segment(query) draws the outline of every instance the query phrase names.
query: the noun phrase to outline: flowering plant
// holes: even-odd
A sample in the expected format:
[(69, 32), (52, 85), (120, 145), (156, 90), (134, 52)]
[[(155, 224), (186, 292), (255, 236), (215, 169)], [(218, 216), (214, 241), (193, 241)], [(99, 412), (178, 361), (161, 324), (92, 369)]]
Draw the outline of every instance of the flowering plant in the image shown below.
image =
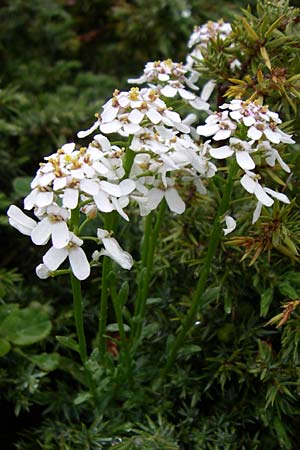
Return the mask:
[[(157, 384), (162, 385), (182, 348), (189, 332), (197, 323), (197, 316), (204, 303), (207, 285), (220, 242), (230, 233), (239, 232), (239, 224), (243, 225), (245, 209), (237, 208), (243, 201), (252, 216), (252, 226), (279, 208), (291, 207), (291, 196), (287, 191), (287, 177), (281, 180), (282, 172), (291, 175), (291, 166), (285, 160), (288, 149), (295, 144), (287, 109), (277, 108), (276, 102), (268, 102), (268, 89), (263, 84), (274, 80), (276, 70), (264, 42), (245, 18), (246, 35), (244, 48), (235, 46), (235, 38), (239, 25), (219, 21), (196, 27), (187, 45), (192, 50), (184, 64), (169, 60), (148, 62), (140, 78), (128, 80), (134, 86), (123, 91), (115, 90), (90, 127), (77, 133), (79, 142), (67, 142), (41, 162), (24, 202), (25, 213), (15, 205), (10, 206), (7, 213), (11, 225), (30, 238), (35, 245), (48, 247), (36, 269), (37, 276), (42, 279), (69, 274), (71, 279), (77, 340), (87, 391), (82, 401), (92, 400), (96, 405), (100, 394), (93, 377), (92, 363), (106, 365), (108, 335), (107, 312), (109, 298), (113, 305), (121, 354), (126, 378), (131, 383), (136, 352), (142, 344), (147, 306), (154, 272), (154, 257), (160, 229), (168, 218), (184, 214), (189, 206), (189, 192), (195, 192), (199, 201), (209, 201), (217, 191), (218, 204), (199, 276), (187, 312), (183, 318), (176, 336), (169, 344), (165, 365), (160, 369)], [(81, 284), (90, 277), (94, 280), (99, 267), (101, 271), (101, 286), (99, 324), (92, 351), (89, 355), (86, 339)], [(129, 227), (137, 218), (144, 228), (140, 252), (130, 255), (126, 243), (122, 243), (121, 223)], [(244, 77), (246, 48), (247, 40), (254, 41), (260, 46), (260, 62), (251, 54), (256, 74), (255, 84)], [(128, 283), (116, 283), (120, 268), (129, 271), (137, 266), (136, 287), (130, 287), (130, 296), (134, 299), (131, 312), (126, 315), (123, 309), (128, 293)], [(212, 55), (221, 45), (226, 58), (226, 70), (214, 65)], [(298, 88), (299, 75), (277, 81), (280, 87), (289, 82), (292, 90)], [(262, 35), (273, 39), (273, 32), (282, 19), (280, 15)], [(288, 242), (288, 251), (281, 245), (281, 252), (294, 257), (299, 251)], [(229, 242), (233, 245), (248, 245), (240, 236), (233, 236)], [(292, 100), (288, 101), (290, 109), (297, 109), (299, 96), (294, 93)], [(213, 67), (212, 78), (207, 78), (208, 70)], [(252, 264), (263, 250), (259, 247)], [(262, 63), (271, 74), (263, 74)], [(285, 98), (285, 90), (277, 89)], [(274, 177), (268, 177), (270, 170)]]

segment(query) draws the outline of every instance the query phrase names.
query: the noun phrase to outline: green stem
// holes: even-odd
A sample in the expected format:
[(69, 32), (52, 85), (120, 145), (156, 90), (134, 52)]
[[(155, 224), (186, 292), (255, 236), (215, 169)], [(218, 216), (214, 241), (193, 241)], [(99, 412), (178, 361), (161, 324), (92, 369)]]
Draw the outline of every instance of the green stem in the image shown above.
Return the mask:
[(70, 275), (71, 279), (71, 283), (73, 296), (74, 312), (74, 316), (77, 334), (79, 346), (79, 351), (82, 363), (84, 364), (86, 362), (87, 358), (86, 339), (85, 336), (83, 320), (82, 295), (81, 297), (81, 284), (79, 280), (71, 273)]
[(164, 215), (166, 207), (165, 199), (164, 198), (160, 205), (156, 221), (154, 228), (152, 228), (152, 212), (147, 216), (145, 222), (144, 236), (142, 248), (142, 266), (139, 278), (138, 289), (134, 315), (135, 319), (133, 323), (132, 337), (137, 342), (140, 337), (142, 329), (142, 325), (145, 314), (147, 297), (148, 297), (149, 287), (152, 273), (154, 256), (155, 246), (157, 241), (158, 235)]
[(172, 365), (177, 355), (178, 351), (183, 345), (186, 335), (193, 325), (195, 321), (197, 312), (202, 305), (203, 294), (206, 287), (207, 280), (209, 275), (212, 261), (216, 253), (222, 233), (222, 227), (220, 219), (228, 209), (230, 201), (234, 180), (238, 167), (235, 161), (232, 161), (229, 170), (227, 182), (221, 202), (219, 206), (210, 237), (208, 248), (203, 267), (198, 281), (197, 286), (192, 298), (191, 306), (187, 314), (180, 330), (169, 352), (166, 365), (162, 372), (162, 378), (165, 377)]
[(104, 256), (102, 267), (101, 295), (100, 302), (99, 322), (98, 333), (98, 346), (101, 357), (103, 357), (106, 349), (105, 344), (105, 336), (104, 338), (106, 328), (107, 318), (108, 291), (109, 284), (108, 275), (110, 271), (111, 262), (108, 257)]
[(121, 306), (120, 305), (120, 296), (117, 295), (116, 287), (115, 283), (112, 283), (110, 289), (116, 318), (118, 326), (120, 338), (121, 347), (124, 352), (127, 367), (129, 370), (130, 364), (130, 358), (126, 336), (123, 319)]

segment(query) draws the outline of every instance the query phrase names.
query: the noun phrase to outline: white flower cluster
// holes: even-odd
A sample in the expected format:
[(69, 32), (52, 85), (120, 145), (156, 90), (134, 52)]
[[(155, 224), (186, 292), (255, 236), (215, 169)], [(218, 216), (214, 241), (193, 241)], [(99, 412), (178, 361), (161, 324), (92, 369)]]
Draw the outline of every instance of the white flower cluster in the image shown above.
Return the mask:
[[(86, 279), (90, 273), (90, 264), (82, 248), (84, 241), (80, 236), (79, 229), (72, 222), (73, 211), (81, 211), (81, 225), (86, 218), (91, 219), (102, 213), (116, 212), (128, 222), (129, 218), (124, 209), (132, 202), (138, 203), (141, 216), (149, 214), (165, 198), (171, 211), (181, 215), (185, 209), (185, 204), (176, 190), (183, 180), (192, 180), (201, 192), (205, 189), (201, 180), (214, 175), (216, 168), (210, 161), (210, 156), (206, 145), (197, 144), (189, 134), (190, 126), (182, 120), (179, 114), (168, 107), (160, 97), (159, 93), (151, 88), (140, 89), (135, 87), (128, 92), (116, 91), (111, 99), (103, 106), (103, 110), (95, 123), (89, 130), (79, 132), (78, 137), (85, 137), (99, 128), (102, 133), (95, 135), (87, 147), (76, 148), (75, 143), (66, 143), (55, 153), (45, 158), (31, 184), (32, 190), (24, 200), (24, 209), (33, 211), (37, 220), (27, 217), (17, 206), (11, 206), (8, 211), (10, 224), (23, 233), (30, 236), (35, 245), (46, 245), (50, 239), (53, 244), (43, 257), (43, 263), (37, 267), (37, 275), (41, 278), (46, 278), (58, 269), (68, 257), (73, 274), (80, 280)], [(132, 257), (120, 247), (109, 231), (98, 229), (96, 240), (105, 247), (102, 251), (93, 253), (93, 265), (103, 255), (109, 256), (125, 269), (130, 269), (133, 263)], [(124, 163), (126, 156), (126, 148), (111, 144), (105, 134), (115, 133), (128, 138), (129, 150), (135, 153), (129, 176), (125, 175)]]
[[(132, 256), (122, 249), (109, 230), (98, 228), (96, 237), (83, 236), (82, 232), (86, 223), (99, 215), (116, 211), (124, 220), (129, 221), (127, 207), (132, 203), (138, 206), (140, 215), (145, 216), (157, 208), (164, 198), (172, 213), (182, 214), (187, 206), (179, 193), (187, 183), (193, 183), (199, 193), (206, 194), (206, 179), (213, 177), (218, 169), (211, 160), (233, 157), (242, 170), (240, 183), (245, 190), (256, 197), (257, 203), (253, 218), (253, 223), (259, 218), (263, 204), (270, 207), (276, 199), (289, 204), (288, 197), (263, 185), (260, 174), (255, 169), (263, 160), (265, 165), (274, 167), (277, 162), (285, 172), (291, 172), (288, 166), (281, 158), (277, 144), (294, 144), (293, 138), (279, 128), (281, 121), (278, 114), (255, 102), (234, 100), (221, 106), (219, 112), (212, 114), (208, 100), (215, 84), (212, 80), (205, 85), (199, 97), (195, 95), (197, 76), (186, 66), (167, 60), (147, 63), (143, 75), (135, 80), (128, 80), (139, 84), (148, 83), (148, 88), (133, 87), (128, 91), (115, 91), (111, 99), (106, 102), (93, 125), (88, 130), (78, 132), (78, 138), (85, 138), (91, 134), (95, 134), (88, 146), (76, 148), (75, 143), (67, 143), (42, 162), (31, 184), (31, 191), (24, 201), (25, 210), (32, 210), (36, 219), (30, 218), (14, 205), (10, 206), (8, 214), (10, 224), (24, 234), (30, 236), (35, 245), (52, 244), (43, 257), (43, 263), (37, 267), (36, 272), (41, 279), (53, 275), (67, 258), (74, 275), (81, 281), (89, 277), (91, 266), (96, 265), (101, 256), (108, 256), (123, 268), (129, 270), (133, 264)], [(210, 22), (206, 26), (196, 28), (188, 45), (203, 47), (208, 40), (217, 36), (223, 39), (232, 31), (230, 25), (221, 21), (216, 24)], [(191, 126), (198, 118), (192, 113), (182, 120), (179, 113), (167, 106), (166, 99), (177, 96), (187, 101), (190, 107), (204, 110), (209, 114), (204, 125), (199, 125), (196, 129)], [(82, 247), (86, 238), (102, 245), (102, 249), (94, 251), (90, 263)], [(225, 215), (225, 235), (234, 230), (236, 224), (232, 217)], [(121, 136), (121, 142), (113, 143), (112, 139), (116, 134)], [(200, 136), (212, 138), (202, 143)]]
[(278, 114), (269, 110), (267, 106), (263, 106), (255, 102), (244, 102), (241, 100), (234, 100), (219, 107), (221, 111), (211, 115), (206, 119), (206, 124), (197, 127), (197, 133), (202, 136), (211, 137), (215, 141), (223, 141), (229, 139), (229, 144), (210, 149), (210, 155), (217, 159), (222, 159), (234, 156), (239, 166), (245, 172), (241, 179), (241, 184), (247, 192), (255, 195), (258, 201), (253, 217), (253, 224), (258, 220), (263, 205), (270, 206), (274, 203), (273, 197), (285, 203), (290, 203), (288, 197), (260, 184), (260, 175), (252, 171), (256, 168), (254, 157), (257, 154), (265, 160), (266, 165), (273, 167), (277, 161), (283, 170), (289, 173), (290, 169), (281, 157), (278, 151), (274, 146), (281, 143), (292, 144), (295, 142), (292, 137), (281, 130), (278, 126), (281, 122)]
[(202, 53), (203, 48), (206, 48), (209, 41), (219, 39), (224, 40), (230, 35), (232, 31), (231, 24), (221, 19), (217, 22), (210, 21), (205, 24), (201, 26), (196, 26), (188, 41), (188, 47), (193, 50), (191, 52), (187, 57), (186, 67), (192, 70), (194, 65), (197, 60), (201, 60), (203, 58)]
[(202, 110), (209, 111), (210, 104), (207, 102), (215, 86), (215, 83), (211, 81), (205, 85), (199, 97), (193, 91), (200, 89), (195, 84), (199, 77), (198, 72), (189, 69), (181, 63), (174, 62), (170, 59), (163, 61), (148, 62), (145, 66), (143, 75), (136, 79), (129, 79), (128, 82), (135, 84), (143, 84), (147, 83), (152, 89), (156, 90), (165, 97), (169, 98), (173, 98), (177, 96), (184, 100), (194, 108), (198, 110)]

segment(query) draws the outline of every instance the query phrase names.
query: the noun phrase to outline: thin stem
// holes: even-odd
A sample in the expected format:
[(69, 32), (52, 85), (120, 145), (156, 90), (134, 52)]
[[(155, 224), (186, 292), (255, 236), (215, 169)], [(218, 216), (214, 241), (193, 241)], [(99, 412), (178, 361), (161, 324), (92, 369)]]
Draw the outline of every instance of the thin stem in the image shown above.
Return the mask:
[(105, 336), (104, 338), (106, 328), (107, 318), (108, 289), (109, 284), (108, 275), (110, 271), (111, 262), (109, 258), (105, 256), (103, 260), (102, 271), (101, 293), (100, 304), (99, 320), (98, 335), (98, 346), (100, 353), (101, 357), (103, 357), (105, 353)]
[(134, 312), (135, 321), (133, 324), (132, 336), (136, 342), (140, 337), (142, 329), (142, 323), (145, 315), (146, 305), (152, 273), (154, 256), (155, 246), (160, 228), (164, 215), (166, 207), (165, 199), (163, 199), (158, 212), (154, 229), (152, 226), (152, 212), (147, 216), (145, 221), (144, 236), (142, 248), (142, 268), (140, 272), (137, 297), (135, 307), (135, 314)]
[(86, 362), (87, 358), (86, 340), (85, 336), (83, 320), (82, 295), (81, 297), (81, 282), (71, 273), (70, 275), (71, 279), (71, 283), (73, 296), (74, 312), (74, 316), (77, 334), (79, 346), (79, 351), (82, 363), (84, 364)]
[[(115, 283), (112, 283), (110, 289), (116, 318), (118, 326), (120, 338), (121, 347), (124, 352), (126, 363), (128, 370), (130, 367), (130, 358), (126, 336), (123, 319), (121, 305), (120, 305), (122, 298), (121, 300), (121, 295), (117, 295), (116, 287)], [(121, 290), (122, 292), (122, 287)]]
[(206, 287), (207, 280), (209, 275), (212, 261), (218, 247), (221, 236), (222, 227), (220, 220), (223, 215), (227, 211), (229, 206), (234, 179), (236, 175), (238, 167), (235, 161), (232, 161), (229, 170), (227, 182), (221, 202), (219, 206), (210, 237), (208, 248), (197, 286), (192, 298), (191, 306), (187, 314), (180, 330), (169, 352), (166, 365), (162, 372), (162, 378), (166, 376), (176, 357), (179, 350), (183, 344), (186, 336), (188, 332), (191, 328), (195, 320), (197, 312), (202, 305), (204, 291)]

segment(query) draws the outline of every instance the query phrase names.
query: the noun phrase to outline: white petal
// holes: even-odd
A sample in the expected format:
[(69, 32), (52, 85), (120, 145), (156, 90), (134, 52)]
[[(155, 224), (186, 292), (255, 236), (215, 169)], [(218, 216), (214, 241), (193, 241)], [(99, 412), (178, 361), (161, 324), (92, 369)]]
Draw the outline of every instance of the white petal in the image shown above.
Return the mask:
[(100, 186), (102, 190), (113, 196), (118, 197), (122, 195), (119, 185), (107, 182), (108, 181), (100, 181)]
[(93, 137), (93, 139), (102, 147), (100, 148), (104, 151), (106, 151), (110, 150), (111, 144), (110, 146), (110, 142), (105, 136), (101, 134), (98, 134)]
[[(120, 200), (125, 197), (121, 197), (120, 199), (113, 197), (111, 199), (113, 205), (115, 209), (124, 219), (124, 220), (129, 221), (129, 217), (128, 216), (124, 211)], [(127, 201), (126, 203), (128, 204)]]
[(80, 183), (80, 189), (84, 192), (90, 195), (96, 195), (99, 191), (99, 183), (96, 181), (88, 179), (83, 179)]
[(73, 209), (77, 207), (79, 196), (79, 190), (77, 189), (70, 188), (66, 188), (63, 195), (63, 206), (70, 209)]
[(256, 223), (256, 222), (259, 218), (260, 217), (263, 204), (262, 203), (258, 201), (255, 209), (254, 214), (253, 212), (252, 224)]
[(42, 188), (43, 187), (50, 185), (51, 183), (55, 178), (55, 174), (52, 172), (44, 174), (40, 177), (39, 184)]
[(175, 188), (170, 188), (165, 191), (165, 195), (166, 201), (171, 211), (176, 213), (178, 214), (182, 214), (185, 210), (185, 204), (179, 195)]
[(100, 130), (104, 133), (108, 134), (116, 132), (122, 127), (122, 122), (119, 121), (119, 120), (115, 120), (107, 123), (102, 123), (100, 126)]
[(281, 193), (280, 193), (269, 188), (265, 187), (264, 190), (273, 197), (282, 202), (288, 204), (290, 204), (290, 200), (289, 199), (285, 194)]
[(9, 223), (15, 228), (23, 234), (26, 235), (30, 236), (32, 231), (36, 226), (36, 222), (32, 219), (23, 213), (21, 209), (20, 209), (14, 205), (11, 205), (8, 210), (7, 214), (9, 218)]
[(99, 211), (106, 212), (110, 212), (114, 209), (111, 203), (108, 198), (108, 195), (102, 191), (99, 191), (97, 195), (95, 197), (94, 195), (94, 200)]
[(62, 248), (66, 246), (69, 242), (69, 230), (67, 225), (65, 221), (57, 221), (52, 224), (52, 242), (54, 247), (57, 248)]
[(64, 261), (67, 257), (68, 256), (68, 252), (67, 248), (63, 248), (59, 249), (52, 247), (46, 252), (46, 253), (43, 258), (43, 261), (46, 266), (52, 271), (57, 269)]
[(234, 151), (228, 146), (221, 146), (223, 147), (215, 148), (210, 148), (209, 151), (210, 155), (215, 158), (218, 159), (223, 159), (233, 155), (234, 153)]
[(160, 113), (156, 110), (154, 108), (150, 108), (146, 113), (146, 114), (148, 118), (153, 124), (157, 124), (161, 122), (162, 121), (162, 117)]
[(155, 188), (151, 188), (153, 189), (150, 189), (147, 195), (147, 207), (149, 207), (151, 211), (152, 210), (156, 209), (159, 204), (163, 198), (164, 196), (164, 191), (160, 190), (162, 189)]
[(241, 178), (240, 182), (246, 191), (252, 194), (253, 194), (255, 189), (256, 183), (251, 177), (246, 174)]
[(35, 187), (24, 199), (24, 208), (27, 210), (31, 210), (35, 205), (36, 207), (36, 200), (39, 190), (36, 188)]
[(201, 99), (205, 101), (206, 102), (210, 97), (216, 85), (216, 82), (213, 80), (209, 80), (203, 87), (200, 95)]
[(217, 123), (213, 124), (210, 124), (206, 125), (198, 126), (196, 131), (200, 136), (204, 136), (206, 137), (211, 136), (218, 132), (220, 128), (219, 124)]
[(119, 187), (121, 191), (121, 195), (127, 195), (131, 193), (135, 188), (136, 184), (135, 181), (134, 181), (130, 179), (124, 179), (124, 180), (120, 182)]
[(34, 244), (39, 245), (43, 245), (47, 243), (50, 237), (52, 230), (52, 224), (48, 217), (43, 218), (32, 231), (31, 234), (31, 238)]
[(274, 200), (267, 194), (262, 186), (258, 183), (256, 183), (254, 194), (261, 203), (266, 206), (271, 206), (274, 202)]
[(247, 134), (247, 136), (251, 139), (255, 140), (259, 140), (262, 136), (262, 131), (257, 129), (255, 126), (251, 126), (248, 131)]
[(103, 238), (102, 242), (105, 247), (106, 251), (101, 253), (104, 254), (112, 259), (116, 262), (123, 268), (129, 270), (130, 270), (133, 264), (133, 259), (131, 255), (127, 252), (123, 250), (115, 238)]
[(144, 114), (140, 111), (136, 109), (134, 109), (129, 113), (128, 118), (129, 121), (135, 124), (140, 124), (140, 123), (143, 119), (144, 118)]
[(225, 216), (226, 228), (223, 228), (224, 234), (225, 236), (232, 232), (236, 227), (236, 222), (234, 218), (230, 216), (227, 215)]
[(77, 134), (78, 138), (83, 138), (87, 136), (97, 129), (99, 125), (99, 120), (97, 120), (90, 128), (84, 131), (79, 131)]
[(181, 123), (181, 119), (180, 115), (176, 112), (174, 111), (166, 110), (165, 112), (165, 116), (173, 122), (177, 123)]
[(64, 152), (70, 154), (68, 153), (72, 153), (75, 148), (75, 143), (71, 142), (73, 143), (68, 143), (64, 144), (61, 148)]
[(177, 93), (177, 89), (169, 85), (165, 85), (161, 90), (161, 94), (165, 96), (166, 97), (170, 98), (175, 97)]
[(170, 78), (171, 77), (167, 74), (163, 73), (159, 74), (158, 75), (158, 79), (161, 81), (168, 81)]
[(255, 124), (256, 120), (254, 116), (248, 115), (250, 116), (243, 116), (243, 122), (245, 126), (249, 127)]
[(192, 106), (196, 109), (199, 110), (208, 111), (210, 107), (209, 103), (203, 100), (199, 97), (197, 97), (193, 100), (190, 100), (189, 103)]
[(236, 151), (236, 159), (239, 166), (244, 170), (251, 170), (255, 168), (255, 164), (252, 158), (248, 152), (246, 151)]
[(194, 100), (195, 98), (195, 94), (191, 92), (186, 90), (187, 89), (178, 89), (178, 91), (180, 95), (183, 99), (190, 100)]
[(103, 123), (105, 123), (113, 121), (117, 116), (119, 111), (119, 107), (114, 107), (111, 105), (104, 109), (104, 110), (101, 114), (101, 118)]
[(75, 277), (80, 280), (84, 280), (89, 277), (90, 273), (90, 265), (84, 252), (82, 248), (76, 246), (71, 248), (69, 252), (69, 259), (72, 271)]
[(55, 178), (55, 180), (53, 182), (53, 190), (56, 191), (60, 190), (65, 188), (67, 183), (67, 177), (58, 177), (60, 178)]
[(280, 134), (274, 131), (268, 127), (266, 127), (264, 131), (265, 136), (273, 143), (277, 143), (276, 144), (280, 143)]
[(41, 279), (48, 279), (51, 274), (51, 273), (48, 268), (45, 264), (39, 264), (36, 268), (36, 275)]
[(213, 138), (215, 141), (224, 140), (230, 137), (232, 132), (232, 130), (230, 129), (220, 129), (213, 137)]
[(41, 207), (47, 206), (53, 203), (54, 198), (54, 194), (53, 191), (44, 191), (46, 192), (41, 191), (37, 193), (36, 200), (36, 206)]
[(141, 130), (141, 129), (140, 125), (134, 123), (128, 122), (130, 123), (124, 123), (123, 128), (125, 132), (126, 133), (130, 135), (130, 134), (134, 134)]

